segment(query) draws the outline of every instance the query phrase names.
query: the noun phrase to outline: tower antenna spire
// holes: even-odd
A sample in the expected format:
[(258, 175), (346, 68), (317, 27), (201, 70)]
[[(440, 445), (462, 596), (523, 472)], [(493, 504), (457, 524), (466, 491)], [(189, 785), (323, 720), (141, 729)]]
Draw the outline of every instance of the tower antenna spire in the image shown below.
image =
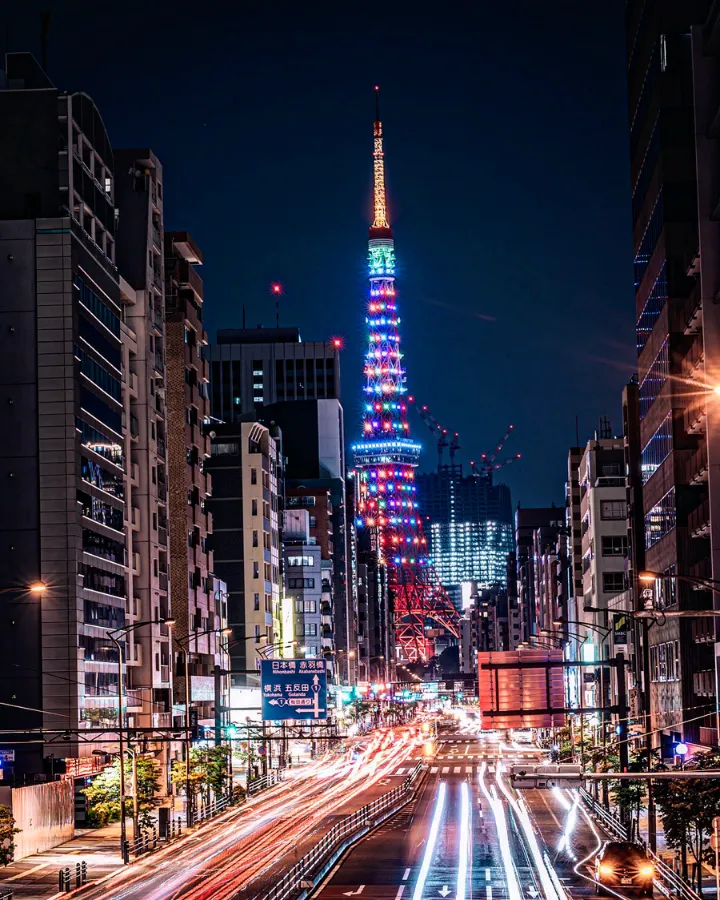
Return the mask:
[(379, 86), (375, 85), (375, 112), (376, 116), (374, 124), (374, 146), (373, 153), (374, 163), (373, 167), (374, 179), (374, 215), (370, 235), (391, 237), (387, 211), (384, 162), (382, 124), (379, 113)]

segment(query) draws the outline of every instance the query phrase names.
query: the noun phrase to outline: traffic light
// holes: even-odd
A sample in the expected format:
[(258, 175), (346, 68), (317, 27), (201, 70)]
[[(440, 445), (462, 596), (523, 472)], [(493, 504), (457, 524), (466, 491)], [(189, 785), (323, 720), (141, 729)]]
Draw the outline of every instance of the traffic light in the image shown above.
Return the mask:
[(231, 740), (236, 738), (238, 734), (238, 728), (236, 724), (231, 723), (226, 726), (226, 738)]

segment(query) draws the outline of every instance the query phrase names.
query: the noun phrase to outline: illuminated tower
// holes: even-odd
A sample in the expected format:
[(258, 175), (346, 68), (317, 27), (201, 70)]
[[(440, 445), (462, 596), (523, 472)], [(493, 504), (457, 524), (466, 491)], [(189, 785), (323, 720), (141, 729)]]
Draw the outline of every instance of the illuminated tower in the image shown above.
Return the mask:
[(458, 637), (457, 613), (438, 581), (428, 557), (416, 500), (415, 470), (418, 464), (421, 446), (410, 439), (407, 417), (406, 380), (399, 330), (400, 320), (396, 304), (394, 243), (387, 212), (382, 127), (380, 122), (378, 92), (376, 87), (376, 118), (374, 124), (374, 218), (369, 231), (368, 254), (369, 296), (367, 306), (368, 347), (365, 357), (363, 439), (353, 446), (357, 481), (357, 525), (372, 529), (374, 548), (388, 573), (388, 583), (393, 596), (396, 626), (396, 646), (401, 658), (412, 661), (427, 660), (433, 653), (433, 641), (426, 636), (428, 627), (440, 627)]

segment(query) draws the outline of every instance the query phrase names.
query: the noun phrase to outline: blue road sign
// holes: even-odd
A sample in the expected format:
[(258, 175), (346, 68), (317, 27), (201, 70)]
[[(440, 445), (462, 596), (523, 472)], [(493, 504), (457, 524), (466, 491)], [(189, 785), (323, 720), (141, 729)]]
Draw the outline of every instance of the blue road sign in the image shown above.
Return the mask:
[(287, 720), (314, 721), (327, 719), (327, 676), (325, 660), (309, 659), (286, 659), (284, 660), (264, 660), (261, 665), (262, 691), (262, 716), (264, 721), (278, 721)]

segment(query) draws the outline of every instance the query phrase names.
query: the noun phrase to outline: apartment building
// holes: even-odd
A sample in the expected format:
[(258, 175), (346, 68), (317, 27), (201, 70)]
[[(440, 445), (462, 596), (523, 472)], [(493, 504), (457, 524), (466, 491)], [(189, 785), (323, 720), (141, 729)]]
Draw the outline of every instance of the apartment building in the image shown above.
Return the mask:
[(200, 724), (209, 724), (213, 717), (215, 666), (225, 667), (227, 639), (222, 633), (227, 624), (227, 599), (213, 575), (213, 560), (209, 537), (212, 532), (212, 518), (206, 501), (211, 491), (211, 480), (205, 466), (210, 454), (210, 440), (205, 424), (210, 420), (208, 365), (202, 355), (208, 340), (202, 322), (204, 303), (203, 284), (197, 269), (203, 263), (201, 252), (188, 232), (165, 232), (164, 243), (167, 432), (167, 463), (169, 478), (168, 510), (171, 525), (168, 540), (176, 661), (174, 686), (176, 708), (185, 702), (185, 651), (189, 654), (187, 669), (191, 687), (190, 700)]
[(231, 676), (232, 687), (258, 686), (260, 659), (275, 656), (292, 657), (294, 646), (284, 646), (281, 625), (281, 592), (279, 518), (279, 488), (282, 478), (281, 436), (277, 429), (269, 429), (255, 421), (230, 423), (214, 423), (209, 433), (211, 440), (211, 456), (205, 465), (212, 479), (213, 492), (207, 501), (213, 524), (212, 544), (215, 572), (227, 585), (228, 627), (233, 630), (228, 643), (232, 669), (258, 671), (258, 676), (239, 674)]
[(332, 616), (330, 612), (330, 623), (323, 625), (323, 577), (321, 551), (315, 537), (311, 537), (310, 512), (302, 508), (290, 508), (284, 512), (282, 533), (286, 599), (293, 612), (292, 634), (283, 633), (283, 641), (292, 640), (296, 641), (292, 655), (308, 658), (322, 658), (324, 654), (322, 642), (327, 626), (328, 636), (332, 635)]
[(128, 348), (129, 420), (132, 505), (129, 513), (132, 547), (132, 607), (127, 616), (128, 627), (144, 621), (156, 623), (128, 630), (126, 641), (129, 697), (135, 697), (141, 705), (136, 709), (129, 700), (128, 714), (135, 722), (150, 701), (154, 725), (172, 726), (172, 646), (169, 626), (157, 621), (172, 616), (169, 589), (167, 444), (166, 438), (165, 341), (164, 318), (162, 165), (150, 148), (116, 150), (115, 202), (122, 225), (117, 234), (117, 262), (123, 277), (121, 297), (125, 325), (133, 338)]
[[(3, 595), (8, 621), (0, 631), (0, 698), (26, 708), (5, 710), (5, 728), (66, 727), (68, 738), (51, 746), (55, 759), (65, 759), (68, 772), (93, 771), (92, 745), (76, 740), (74, 730), (118, 723), (118, 653), (107, 634), (147, 621), (124, 642), (123, 677), (127, 687), (127, 720), (138, 725), (160, 725), (167, 720), (171, 701), (169, 635), (159, 620), (169, 614), (167, 594), (151, 576), (153, 556), (149, 550), (155, 511), (158, 529), (164, 520), (158, 489), (157, 440), (150, 442), (149, 394), (155, 392), (157, 371), (147, 368), (151, 306), (162, 309), (162, 292), (124, 268), (125, 249), (137, 242), (145, 255), (152, 240), (150, 203), (140, 225), (128, 214), (120, 228), (125, 161), (114, 151), (97, 108), (86, 94), (58, 91), (29, 53), (7, 54), (0, 84), (0, 174), (5, 176), (0, 193), (0, 306), (1, 332), (0, 381), (8, 400), (1, 408), (0, 453), (6, 515), (1, 524), (0, 567), (9, 585), (45, 584), (43, 595), (24, 590)], [(30, 779), (43, 773), (48, 747), (36, 744), (17, 748), (14, 764), (5, 767), (5, 779)], [(161, 182), (160, 166), (147, 150), (152, 173), (147, 182)], [(162, 205), (155, 205), (158, 227), (162, 231)]]

